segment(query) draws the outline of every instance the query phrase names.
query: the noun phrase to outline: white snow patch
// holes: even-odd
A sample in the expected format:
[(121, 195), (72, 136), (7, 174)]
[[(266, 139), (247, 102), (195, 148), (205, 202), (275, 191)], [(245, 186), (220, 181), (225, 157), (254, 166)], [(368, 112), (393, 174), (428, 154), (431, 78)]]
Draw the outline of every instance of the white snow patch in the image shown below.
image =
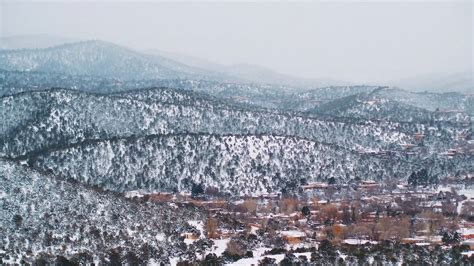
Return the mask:
[(214, 241), (214, 245), (212, 246), (210, 251), (206, 252), (206, 254), (213, 253), (217, 255), (217, 256), (221, 256), (224, 251), (226, 250), (228, 242), (230, 241), (230, 238), (226, 238), (228, 239), (222, 239), (212, 240)]
[(343, 241), (345, 244), (354, 245), (363, 245), (367, 243), (373, 244), (377, 244), (377, 241), (372, 241), (361, 239), (346, 239)]
[[(255, 254), (253, 258), (247, 258), (239, 260), (233, 263), (226, 265), (258, 265), (258, 261), (262, 260), (265, 257), (267, 257), (275, 259), (277, 264), (281, 262), (284, 258), (286, 254), (278, 254), (276, 255), (267, 255), (255, 256)], [(309, 260), (311, 257), (311, 252), (307, 252), (303, 253), (292, 253), (297, 257), (302, 256), (306, 256)]]
[(164, 241), (166, 239), (166, 235), (162, 233), (158, 233), (155, 237), (158, 241)]
[(200, 232), (202, 238), (203, 235), (204, 237), (204, 225), (203, 221), (195, 220), (190, 220), (192, 221), (188, 221), (188, 224), (194, 227)]
[(290, 231), (280, 231), (280, 234), (284, 236), (297, 237), (303, 237), (307, 235), (305, 233), (301, 231), (292, 230)]
[(470, 257), (471, 256), (474, 254), (474, 251), (468, 251), (460, 253), (464, 256)]

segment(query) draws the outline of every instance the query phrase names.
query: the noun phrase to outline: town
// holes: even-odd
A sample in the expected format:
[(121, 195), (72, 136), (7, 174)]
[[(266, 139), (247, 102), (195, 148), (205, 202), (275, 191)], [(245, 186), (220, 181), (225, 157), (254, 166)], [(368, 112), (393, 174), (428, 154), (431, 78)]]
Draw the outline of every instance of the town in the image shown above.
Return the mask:
[[(127, 197), (139, 197), (149, 201), (162, 202), (175, 206), (183, 205), (193, 205), (203, 209), (208, 216), (205, 222), (191, 221), (189, 229), (182, 236), (188, 245), (199, 245), (204, 243), (201, 254), (196, 254), (197, 260), (242, 264), (269, 264), (290, 259), (293, 253), (302, 257), (293, 259), (299, 262), (311, 261), (311, 251), (319, 250), (323, 244), (335, 247), (357, 247), (376, 246), (387, 241), (403, 245), (412, 245), (429, 250), (441, 247), (445, 250), (455, 248), (459, 249), (463, 257), (467, 260), (474, 258), (474, 221), (474, 177), (468, 176), (461, 183), (454, 178), (445, 179), (436, 187), (413, 186), (413, 184), (369, 181), (362, 181), (346, 184), (333, 184), (322, 182), (310, 183), (300, 186), (298, 195), (277, 193), (248, 196), (227, 197), (219, 192), (217, 188), (194, 187), (193, 193), (152, 193), (146, 194), (135, 192), (128, 193)], [(175, 264), (186, 263), (176, 259)]]

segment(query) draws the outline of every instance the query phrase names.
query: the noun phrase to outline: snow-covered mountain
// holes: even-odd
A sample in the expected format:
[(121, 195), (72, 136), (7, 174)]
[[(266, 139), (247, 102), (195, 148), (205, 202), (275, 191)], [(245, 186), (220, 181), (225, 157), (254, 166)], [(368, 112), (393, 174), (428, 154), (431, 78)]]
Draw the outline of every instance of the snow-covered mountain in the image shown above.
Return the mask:
[(221, 74), (217, 74), (209, 71), (191, 67), (163, 57), (155, 56), (144, 54), (110, 43), (102, 41), (86, 41), (82, 42), (72, 43), (41, 49), (0, 50), (0, 68), (6, 70), (29, 71), (38, 71), (54, 73), (61, 73), (75, 75), (81, 75), (98, 76), (123, 80), (186, 78), (197, 79), (223, 79), (228, 78)]
[(412, 92), (405, 90), (394, 88), (388, 88), (390, 89), (380, 90), (373, 94), (374, 97), (390, 99), (398, 102), (432, 111), (464, 110), (473, 115), (474, 113), (470, 112), (474, 98), (472, 94), (456, 92), (435, 93), (429, 92)]
[(443, 93), (444, 92), (455, 92), (474, 93), (474, 72), (460, 72), (458, 73), (449, 74), (439, 73), (422, 75), (408, 78), (397, 81), (390, 82), (391, 86), (396, 86), (401, 88), (413, 91), (422, 91)]
[(347, 86), (352, 83), (344, 81), (328, 78), (311, 79), (307, 78), (297, 77), (280, 73), (271, 69), (257, 65), (247, 64), (234, 64), (222, 68), (226, 74), (238, 77), (244, 80), (256, 83), (263, 83), (287, 86), (293, 86), (307, 88), (315, 88), (331, 86)]
[(447, 93), (412, 92), (401, 89), (377, 86), (360, 85), (356, 86), (332, 86), (313, 89), (306, 89), (294, 87), (267, 85), (263, 85), (252, 83), (228, 82), (205, 80), (181, 79), (167, 79), (133, 80), (125, 81), (118, 79), (106, 78), (84, 75), (70, 75), (62, 73), (54, 73), (31, 71), (12, 71), (0, 70), (0, 96), (18, 93), (23, 91), (42, 90), (58, 87), (97, 93), (112, 93), (154, 87), (165, 87), (191, 91), (202, 92), (230, 102), (248, 105), (254, 105), (266, 108), (305, 112), (315, 109), (322, 105), (329, 104), (335, 100), (334, 105), (343, 98), (363, 94), (370, 95), (369, 99), (364, 96), (366, 100), (377, 100), (384, 99), (404, 105), (423, 109), (431, 112), (436, 111), (462, 110), (472, 116), (474, 112), (473, 95), (453, 92)]
[(221, 73), (239, 78), (243, 82), (247, 83), (268, 84), (276, 86), (302, 87), (309, 88), (316, 88), (320, 87), (350, 85), (350, 82), (327, 78), (312, 79), (299, 77), (295, 77), (290, 75), (280, 73), (269, 68), (257, 65), (244, 63), (228, 65), (218, 64), (210, 61), (195, 57), (176, 53), (167, 52), (155, 49), (146, 51), (146, 53), (154, 54), (172, 59), (187, 65), (199, 68)]
[(157, 50), (149, 50), (143, 53), (103, 41), (89, 41), (75, 42), (71, 39), (44, 35), (37, 36), (19, 36), (0, 38), (0, 47), (0, 69), (26, 71), (33, 71), (56, 72), (66, 74), (99, 76), (124, 80), (131, 79), (172, 79), (177, 78), (235, 81), (242, 83), (270, 84), (274, 86), (281, 86), (313, 88), (334, 85), (348, 85), (349, 83), (332, 79), (306, 79), (283, 74), (261, 66), (246, 64), (224, 65), (214, 63), (201, 59), (189, 56)]
[[(451, 94), (432, 101), (430, 106), (425, 109), (423, 104), (416, 106), (416, 100), (417, 94), (411, 93), (410, 101), (398, 95), (391, 95), (382, 91), (375, 91), (371, 93), (361, 93), (339, 98), (319, 105), (316, 107), (307, 111), (308, 113), (319, 115), (323, 114), (341, 117), (356, 118), (370, 120), (384, 120), (398, 122), (418, 122), (428, 124), (443, 121), (462, 124), (470, 124), (470, 119), (468, 106), (469, 102), (468, 98), (461, 95)], [(449, 108), (439, 108), (441, 107), (451, 107)]]

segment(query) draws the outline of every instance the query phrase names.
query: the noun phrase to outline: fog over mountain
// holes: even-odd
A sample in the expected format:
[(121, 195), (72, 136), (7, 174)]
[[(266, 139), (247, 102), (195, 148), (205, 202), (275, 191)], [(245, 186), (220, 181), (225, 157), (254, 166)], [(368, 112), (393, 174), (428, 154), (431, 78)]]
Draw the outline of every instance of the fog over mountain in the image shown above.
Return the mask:
[(39, 49), (46, 48), (59, 45), (76, 41), (75, 39), (58, 36), (37, 34), (39, 35), (30, 35), (12, 36), (4, 37), (0, 38), (0, 49)]
[(143, 51), (155, 49), (200, 58), (223, 65), (249, 64), (262, 66), (287, 75), (312, 79), (328, 79), (359, 84), (366, 83), (383, 83), (433, 73), (445, 73), (450, 75), (462, 72), (473, 72), (472, 65), (473, 57), (472, 46), (472, 3), (468, 1), (443, 1), (432, 3), (385, 2), (381, 3), (333, 3), (325, 2), (303, 3), (164, 3), (148, 2), (144, 3), (70, 2), (39, 3), (31, 2), (2, 1), (2, 24), (1, 37), (29, 35), (49, 35), (81, 40), (101, 39)]
[(471, 93), (473, 92), (474, 84), (474, 72), (459, 72), (461, 73), (445, 74), (435, 73), (431, 74), (418, 76), (397, 81), (390, 83), (391, 85), (396, 86), (410, 90), (417, 91), (447, 92), (452, 91), (452, 92), (456, 91), (460, 92)]
[(164, 56), (194, 67), (225, 73), (232, 76), (238, 77), (247, 82), (262, 83), (291, 86), (312, 87), (323, 87), (333, 85), (349, 85), (349, 82), (327, 79), (305, 79), (279, 73), (271, 69), (257, 65), (245, 64), (224, 65), (211, 62), (200, 58), (174, 53), (166, 52), (158, 50), (149, 50), (148, 53)]
[[(249, 83), (270, 84), (290, 87), (309, 88), (314, 88), (331, 86), (352, 85), (352, 83), (346, 81), (331, 79), (309, 79), (296, 77), (280, 73), (268, 68), (255, 65), (246, 64), (226, 65), (219, 64), (195, 57), (174, 53), (157, 50), (149, 50), (141, 52), (134, 49), (122, 46), (113, 46), (111, 42), (97, 41), (85, 41), (90, 45), (95, 45), (94, 49), (100, 49), (100, 45), (114, 49), (120, 48), (124, 53), (134, 54), (138, 57), (145, 55), (156, 62), (160, 60), (164, 63), (173, 68), (187, 69), (194, 72), (199, 75), (209, 75), (208, 79), (221, 79), (231, 81), (238, 81)], [(384, 85), (393, 86), (415, 91), (448, 92), (453, 92), (455, 91), (469, 93), (474, 87), (474, 81), (472, 72), (463, 72), (452, 74), (441, 74), (437, 73), (420, 75), (400, 80), (387, 81), (379, 84)], [(21, 50), (50, 48), (67, 44), (72, 44), (64, 46), (67, 49), (73, 49), (75, 43), (71, 39), (42, 35), (32, 35), (30, 36), (23, 36), (0, 38), (0, 49), (7, 50)], [(22, 70), (41, 70), (41, 66), (36, 66), (36, 68), (30, 68), (23, 66)], [(148, 78), (164, 78), (156, 73), (155, 76), (148, 76)], [(172, 78), (180, 78), (185, 77), (175, 74)], [(8, 70), (8, 65), (3, 67)], [(194, 78), (201, 78), (198, 75)], [(119, 78), (124, 78), (123, 74)], [(176, 64), (172, 67), (170, 64)], [(166, 76), (167, 79), (172, 76)], [(78, 72), (74, 74), (82, 74)]]

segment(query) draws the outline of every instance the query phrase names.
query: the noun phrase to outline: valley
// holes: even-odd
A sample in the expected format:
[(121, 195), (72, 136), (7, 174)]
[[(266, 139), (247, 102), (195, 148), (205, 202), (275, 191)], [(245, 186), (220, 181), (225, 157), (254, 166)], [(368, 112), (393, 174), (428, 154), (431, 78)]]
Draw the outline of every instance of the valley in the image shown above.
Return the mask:
[(294, 82), (266, 76), (261, 81), (248, 74), (257, 69), (219, 71), (192, 66), (161, 55), (148, 54), (104, 41), (85, 41), (38, 49), (0, 50), (0, 199), (0, 264), (106, 264), (219, 265), (223, 264), (296, 265), (468, 264), (472, 263), (474, 159), (473, 120), (473, 95), (465, 92), (412, 91), (384, 85), (339, 85), (319, 87), (308, 81)]

